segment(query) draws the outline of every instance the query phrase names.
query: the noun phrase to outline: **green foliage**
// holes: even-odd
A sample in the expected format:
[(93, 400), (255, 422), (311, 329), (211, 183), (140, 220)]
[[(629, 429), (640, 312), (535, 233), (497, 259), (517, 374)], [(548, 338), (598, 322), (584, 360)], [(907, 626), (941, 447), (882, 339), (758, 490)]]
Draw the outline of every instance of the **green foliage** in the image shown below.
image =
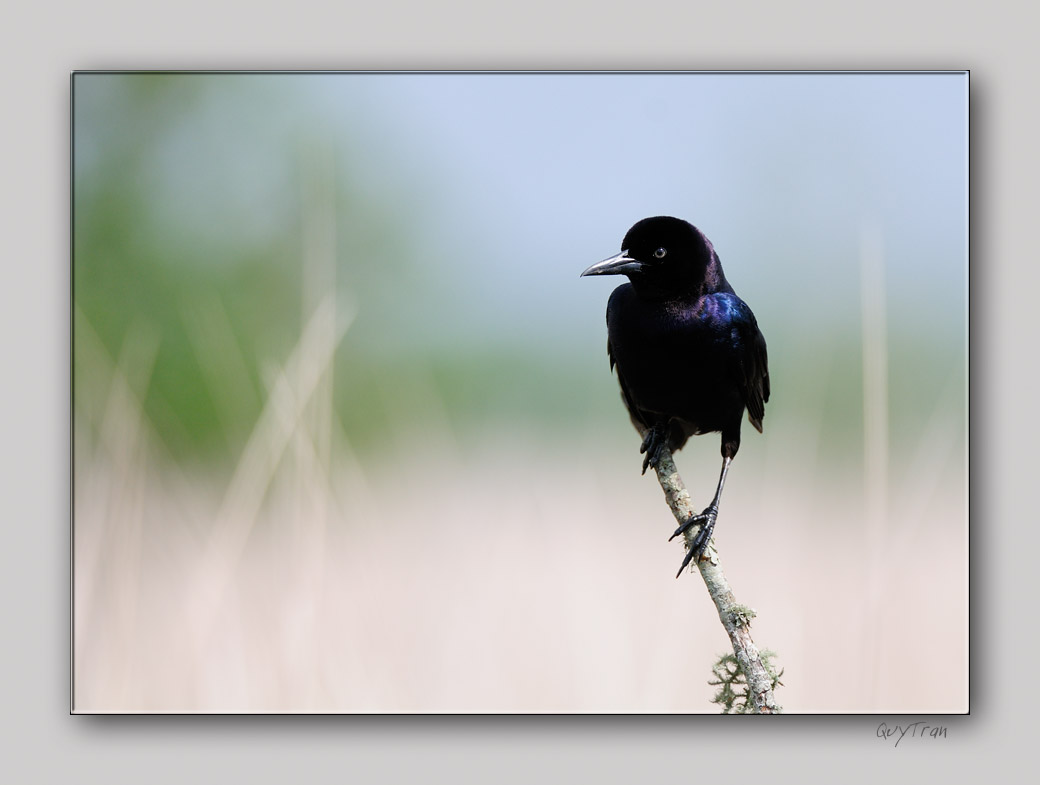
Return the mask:
[[(736, 658), (731, 652), (721, 656), (712, 668), (714, 679), (709, 681), (709, 685), (719, 687), (711, 702), (721, 705), (723, 714), (754, 713), (754, 706), (747, 684), (746, 678)], [(762, 650), (760, 654), (764, 667), (771, 680), (771, 686), (774, 691), (778, 685), (782, 686), (780, 679), (784, 670), (776, 671), (774, 661), (776, 654), (770, 650)]]
[[(105, 372), (120, 356), (136, 329), (159, 337), (156, 354), (139, 388), (147, 420), (175, 458), (235, 459), (267, 399), (266, 372), (287, 360), (316, 296), (333, 292), (356, 316), (335, 356), (333, 391), (336, 419), (353, 448), (365, 455), (404, 435), (445, 427), (464, 444), (504, 424), (542, 443), (558, 434), (605, 434), (630, 447), (632, 437), (603, 353), (602, 295), (588, 295), (576, 273), (593, 259), (561, 257), (541, 271), (546, 290), (567, 291), (566, 298), (539, 300), (526, 293), (500, 315), (469, 307), (487, 291), (507, 291), (516, 284), (515, 263), (504, 248), (516, 240), (482, 224), (502, 211), (491, 198), (486, 216), (469, 216), (452, 242), (432, 246), (423, 227), (450, 219), (464, 195), (464, 181), (448, 182), (414, 164), (410, 133), (382, 134), (377, 111), (353, 111), (340, 100), (352, 91), (317, 94), (306, 80), (222, 75), (76, 75), (73, 85), (73, 294), (75, 307), (104, 350), (91, 355), (74, 334), (74, 393), (77, 411), (104, 409), (104, 402), (82, 399), (109, 389)], [(766, 439), (780, 439), (784, 454), (806, 456), (802, 463), (858, 472), (862, 461), (862, 366), (859, 310), (851, 308), (837, 324), (821, 323), (771, 276), (789, 268), (856, 272), (856, 257), (821, 262), (808, 247), (809, 258), (782, 255), (763, 269), (756, 295), (752, 269), (733, 262), (768, 336), (773, 394), (766, 416)], [(921, 331), (934, 320), (918, 302), (893, 301), (889, 320), (889, 427), (894, 463), (911, 457), (934, 412), (963, 425), (963, 335)], [(687, 467), (705, 455), (705, 474), (714, 476), (716, 460), (703, 445), (683, 454)], [(530, 244), (544, 250), (558, 244), (547, 236)], [(595, 305), (560, 308), (582, 295)], [(937, 407), (945, 395), (952, 401), (949, 415)], [(946, 304), (946, 315), (957, 325), (957, 310)], [(556, 325), (547, 338), (542, 322)], [(843, 296), (856, 296), (848, 280)], [(742, 256), (757, 258), (753, 244)]]
[[(308, 205), (304, 195), (315, 177), (307, 155), (317, 155), (337, 185), (332, 221), (336, 224), (338, 277), (355, 301), (387, 302), (385, 288), (412, 259), (388, 220), (385, 206), (350, 187), (348, 154), (322, 157), (301, 116), (296, 126), (253, 122), (257, 105), (272, 105), (269, 117), (283, 116), (272, 108), (282, 97), (256, 80), (228, 90), (228, 77), (77, 75), (74, 85), (73, 303), (108, 356), (105, 361), (85, 350), (86, 341), (74, 341), (73, 391), (78, 408), (100, 405), (82, 397), (108, 388), (101, 369), (115, 362), (136, 330), (159, 336), (154, 364), (138, 390), (148, 422), (173, 456), (236, 457), (266, 401), (265, 368), (284, 362), (298, 339), (304, 315), (303, 266)], [(353, 357), (348, 373), (366, 380), (380, 379), (378, 366)], [(370, 308), (353, 328), (363, 336), (386, 329)]]

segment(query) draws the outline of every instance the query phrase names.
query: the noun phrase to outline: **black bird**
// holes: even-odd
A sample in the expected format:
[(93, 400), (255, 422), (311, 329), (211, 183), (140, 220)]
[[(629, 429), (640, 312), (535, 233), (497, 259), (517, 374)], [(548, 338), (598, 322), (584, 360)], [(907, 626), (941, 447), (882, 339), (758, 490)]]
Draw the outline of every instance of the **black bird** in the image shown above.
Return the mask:
[(689, 222), (673, 217), (650, 217), (636, 223), (623, 238), (621, 253), (588, 267), (581, 276), (623, 274), (631, 281), (613, 290), (607, 305), (608, 351), (611, 369), (616, 368), (622, 396), (634, 426), (644, 436), (640, 452), (646, 454), (642, 467), (656, 466), (662, 449), (679, 450), (691, 435), (721, 431), (722, 468), (715, 496), (707, 508), (681, 525), (671, 537), (678, 536), (697, 523), (702, 524), (686, 555), (677, 577), (695, 556), (700, 556), (712, 536), (727, 470), (739, 447), (741, 421), (746, 408), (750, 423), (761, 433), (764, 408), (770, 393), (766, 344), (752, 310), (738, 297), (726, 279), (718, 256), (708, 238)]

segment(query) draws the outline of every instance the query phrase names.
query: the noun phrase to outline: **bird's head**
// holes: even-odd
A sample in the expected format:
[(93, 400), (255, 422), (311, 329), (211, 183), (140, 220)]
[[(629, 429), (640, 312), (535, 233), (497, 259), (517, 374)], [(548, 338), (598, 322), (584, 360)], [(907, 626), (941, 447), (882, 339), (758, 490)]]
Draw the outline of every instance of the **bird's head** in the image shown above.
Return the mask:
[(661, 216), (644, 219), (636, 223), (625, 235), (620, 253), (591, 266), (583, 272), (581, 276), (622, 274), (628, 276), (637, 292), (662, 297), (676, 296), (711, 291), (725, 283), (721, 268), (710, 241), (692, 224), (674, 217)]

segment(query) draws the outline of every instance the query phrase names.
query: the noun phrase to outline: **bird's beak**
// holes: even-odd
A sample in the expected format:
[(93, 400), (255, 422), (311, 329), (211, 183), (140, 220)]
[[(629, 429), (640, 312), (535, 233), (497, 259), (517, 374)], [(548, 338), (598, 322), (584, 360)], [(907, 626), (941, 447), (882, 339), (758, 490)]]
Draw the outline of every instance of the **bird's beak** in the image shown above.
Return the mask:
[(616, 255), (592, 265), (582, 272), (580, 276), (627, 274), (640, 271), (643, 267), (642, 263), (629, 256), (626, 250)]

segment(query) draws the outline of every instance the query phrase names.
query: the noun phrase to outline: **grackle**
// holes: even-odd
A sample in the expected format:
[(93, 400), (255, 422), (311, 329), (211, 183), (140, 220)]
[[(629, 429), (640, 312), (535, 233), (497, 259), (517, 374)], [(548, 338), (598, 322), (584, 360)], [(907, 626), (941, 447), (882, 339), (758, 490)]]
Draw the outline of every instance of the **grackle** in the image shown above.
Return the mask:
[(702, 513), (693, 516), (674, 532), (673, 539), (698, 523), (702, 526), (691, 543), (678, 574), (705, 549), (712, 536), (727, 471), (739, 448), (741, 422), (745, 408), (752, 425), (761, 433), (764, 408), (770, 393), (766, 344), (753, 313), (727, 282), (719, 258), (707, 237), (690, 223), (674, 217), (652, 217), (639, 221), (626, 233), (620, 253), (587, 268), (581, 276), (624, 274), (631, 281), (613, 290), (607, 305), (608, 353), (611, 369), (616, 369), (622, 396), (634, 426), (642, 434), (643, 474), (648, 466), (656, 468), (662, 449), (679, 450), (691, 435), (721, 431), (722, 469), (714, 499)]

